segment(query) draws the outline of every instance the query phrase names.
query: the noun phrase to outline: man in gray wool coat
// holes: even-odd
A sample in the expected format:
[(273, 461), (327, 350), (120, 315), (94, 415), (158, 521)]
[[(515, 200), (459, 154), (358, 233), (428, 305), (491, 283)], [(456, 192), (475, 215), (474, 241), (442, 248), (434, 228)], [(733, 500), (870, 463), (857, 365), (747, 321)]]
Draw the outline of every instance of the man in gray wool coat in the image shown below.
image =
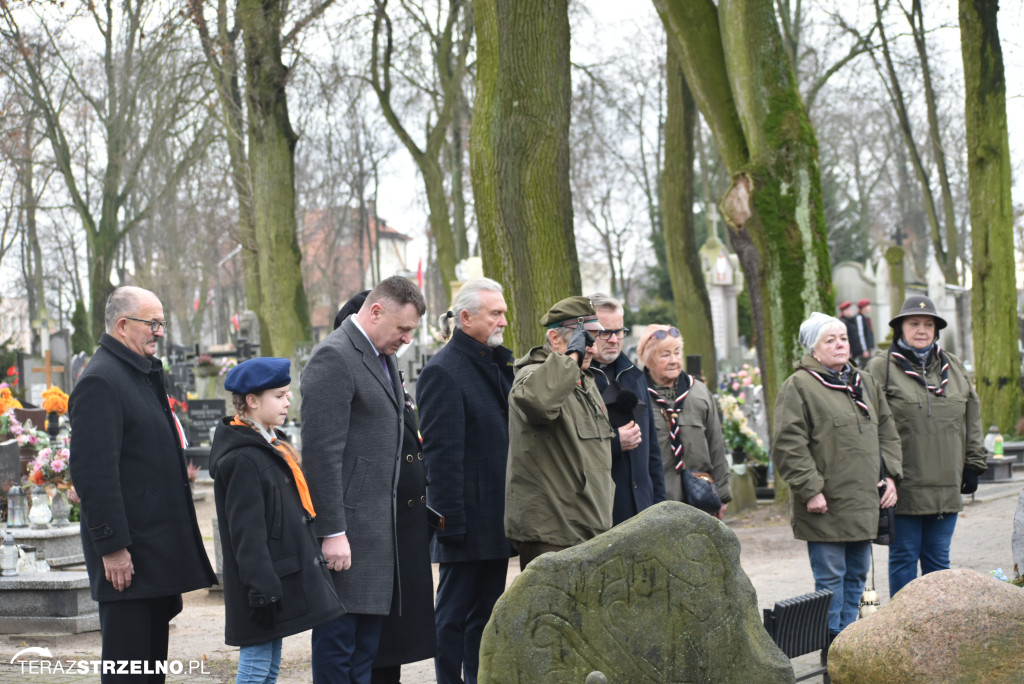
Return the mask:
[(393, 275), (372, 289), (359, 312), (348, 319), (316, 347), (301, 376), (303, 467), (317, 514), (316, 529), (338, 593), (348, 613), (312, 631), (313, 681), (317, 684), (369, 683), (383, 620), (391, 608), (396, 569), (396, 542), (394, 532), (394, 500), (402, 438), (404, 396), (394, 353), (404, 344), (408, 344), (425, 310), (424, 298), (409, 279)]

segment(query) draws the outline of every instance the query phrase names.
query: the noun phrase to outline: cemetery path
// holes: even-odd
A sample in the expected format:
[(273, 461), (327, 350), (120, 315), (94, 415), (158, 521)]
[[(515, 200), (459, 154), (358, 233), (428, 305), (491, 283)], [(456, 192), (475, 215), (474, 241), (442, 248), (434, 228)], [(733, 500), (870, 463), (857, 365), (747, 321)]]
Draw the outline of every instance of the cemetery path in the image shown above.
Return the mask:
[[(759, 609), (772, 607), (776, 601), (814, 590), (805, 544), (793, 539), (787, 516), (779, 514), (769, 506), (761, 505), (756, 512), (729, 522), (741, 544), (741, 563), (757, 593)], [(223, 645), (223, 610), (221, 594), (204, 590), (185, 595), (184, 611), (171, 624), (169, 658), (182, 660), (185, 674), (167, 677), (168, 684), (225, 684), (233, 681), (238, 649)], [(1024, 480), (1007, 483), (982, 485), (974, 503), (970, 503), (959, 516), (950, 555), (954, 567), (970, 568), (987, 573), (999, 567), (1012, 576), (1012, 559), (1010, 543), (1018, 496), (1024, 486)], [(33, 646), (50, 648), (55, 658), (81, 660), (98, 659), (100, 650), (99, 632), (68, 636), (28, 635), (2, 638), (0, 650), (0, 684), (89, 684), (100, 681), (98, 675), (28, 672), (9, 661), (20, 649)], [(305, 684), (310, 681), (310, 642), (308, 632), (284, 640), (280, 684)], [(214, 510), (212, 487), (199, 485), (209, 493), (195, 504), (210, 557), (214, 557), (212, 529)], [(434, 684), (433, 662), (428, 660), (403, 667), (403, 682), (410, 684)], [(888, 601), (887, 550), (875, 546), (875, 585), (883, 604)], [(798, 671), (809, 668), (817, 659), (817, 654), (795, 661)], [(518, 576), (518, 561), (513, 558), (509, 565), (508, 582)], [(203, 670), (188, 675), (189, 661), (196, 661)]]

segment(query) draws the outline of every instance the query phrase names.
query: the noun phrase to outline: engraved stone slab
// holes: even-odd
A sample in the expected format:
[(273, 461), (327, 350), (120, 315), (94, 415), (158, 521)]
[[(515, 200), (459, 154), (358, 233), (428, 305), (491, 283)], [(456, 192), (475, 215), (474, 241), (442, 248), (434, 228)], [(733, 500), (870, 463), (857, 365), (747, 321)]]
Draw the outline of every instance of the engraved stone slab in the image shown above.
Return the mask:
[(766, 633), (760, 620), (754, 589), (739, 565), (739, 543), (732, 531), (712, 517), (678, 502), (663, 502), (588, 542), (558, 553), (543, 555), (531, 563), (499, 600), (483, 633), (478, 677), (481, 684), (584, 683), (597, 670), (610, 682), (669, 683), (720, 681), (780, 683), (795, 681), (791, 663)]

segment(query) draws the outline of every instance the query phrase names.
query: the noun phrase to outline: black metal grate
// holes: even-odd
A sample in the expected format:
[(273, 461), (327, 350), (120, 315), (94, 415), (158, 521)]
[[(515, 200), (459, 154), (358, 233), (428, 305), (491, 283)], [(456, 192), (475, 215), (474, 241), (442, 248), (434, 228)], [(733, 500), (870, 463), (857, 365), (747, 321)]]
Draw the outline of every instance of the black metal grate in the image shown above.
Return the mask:
[(777, 602), (774, 609), (764, 609), (764, 626), (768, 633), (786, 656), (792, 659), (808, 653), (822, 650), (828, 646), (828, 613), (833, 594), (829, 589), (803, 595)]

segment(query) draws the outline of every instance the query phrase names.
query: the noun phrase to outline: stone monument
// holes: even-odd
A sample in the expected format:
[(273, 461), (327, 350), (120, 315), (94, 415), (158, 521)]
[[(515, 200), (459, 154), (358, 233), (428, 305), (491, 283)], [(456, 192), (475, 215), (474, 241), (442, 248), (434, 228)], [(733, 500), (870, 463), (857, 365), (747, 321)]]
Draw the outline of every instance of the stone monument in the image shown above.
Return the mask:
[(662, 502), (590, 541), (558, 553), (546, 554), (533, 561), (500, 598), (483, 633), (478, 679), (481, 684), (504, 684), (510, 681), (579, 684), (600, 671), (608, 682), (644, 683), (722, 681), (779, 683), (795, 681), (792, 666), (761, 625), (754, 588), (740, 567), (738, 539), (726, 526), (714, 518), (679, 502)]
[(1014, 530), (1012, 534), (1012, 554), (1016, 572), (1020, 574), (1024, 574), (1024, 491), (1022, 491), (1018, 498), (1018, 503), (1014, 518)]

